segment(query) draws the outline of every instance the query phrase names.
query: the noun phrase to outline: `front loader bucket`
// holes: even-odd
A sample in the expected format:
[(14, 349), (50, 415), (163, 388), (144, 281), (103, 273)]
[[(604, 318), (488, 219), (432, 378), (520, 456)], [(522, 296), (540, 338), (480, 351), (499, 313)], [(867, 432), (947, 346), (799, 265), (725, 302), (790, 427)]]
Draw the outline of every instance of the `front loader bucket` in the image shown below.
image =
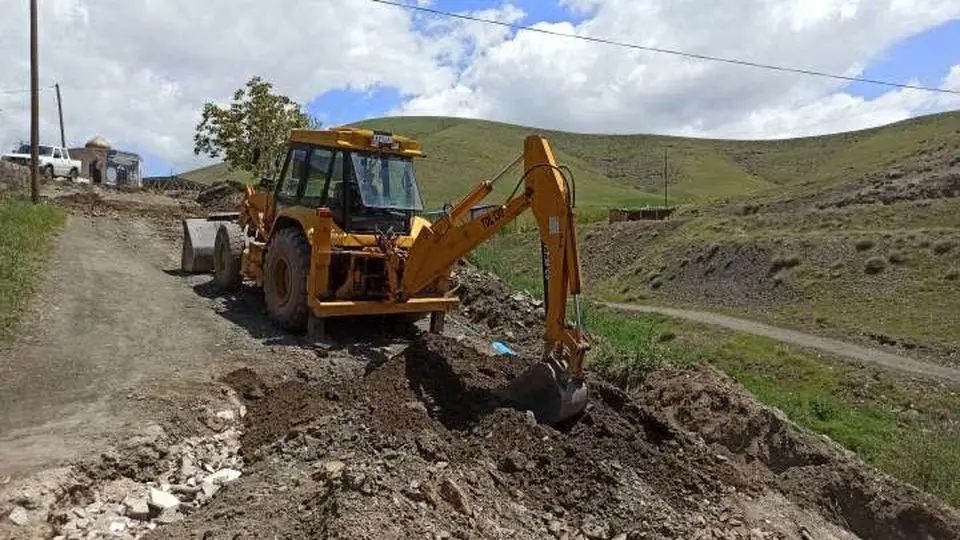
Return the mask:
[(524, 411), (532, 411), (540, 424), (554, 425), (569, 419), (579, 414), (585, 409), (588, 398), (587, 386), (584, 381), (570, 376), (564, 368), (553, 362), (543, 361), (534, 365), (497, 392), (503, 401), (512, 407)]
[(181, 271), (188, 273), (205, 273), (213, 270), (213, 259), (216, 235), (219, 227), (223, 222), (231, 221), (237, 217), (239, 213), (218, 213), (206, 218), (188, 218), (183, 220), (183, 238), (181, 260)]

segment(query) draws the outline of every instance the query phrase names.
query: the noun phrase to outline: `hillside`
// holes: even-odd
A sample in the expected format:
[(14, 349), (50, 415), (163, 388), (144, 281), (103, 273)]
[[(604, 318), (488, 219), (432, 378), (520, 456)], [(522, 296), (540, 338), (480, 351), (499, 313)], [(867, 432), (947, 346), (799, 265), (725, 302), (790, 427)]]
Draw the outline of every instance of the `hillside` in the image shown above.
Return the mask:
[[(596, 135), (549, 131), (488, 121), (442, 117), (390, 117), (357, 122), (358, 126), (387, 130), (419, 139), (429, 156), (418, 164), (419, 175), (429, 207), (437, 207), (464, 194), (479, 180), (490, 177), (520, 153), (523, 136), (539, 131), (549, 138), (561, 162), (570, 166), (576, 176), (580, 206), (599, 208), (654, 203), (662, 200), (663, 152), (667, 153), (670, 197), (675, 201), (703, 204), (711, 201), (817, 190), (880, 170), (924, 148), (934, 149), (960, 131), (960, 113), (946, 113), (919, 118), (868, 130), (815, 137), (768, 141), (739, 141), (640, 135)], [(216, 165), (185, 174), (187, 178), (207, 183), (227, 177), (225, 166)], [(504, 183), (500, 191), (513, 189)]]
[[(918, 139), (916, 133), (930, 127), (918, 124), (915, 131), (901, 131), (901, 140), (884, 131), (854, 143), (831, 160), (833, 173), (812, 173), (807, 181), (789, 181), (779, 190), (757, 193), (737, 201), (682, 211), (670, 221), (583, 225), (581, 232), (583, 267), (590, 296), (609, 300), (696, 307), (742, 315), (823, 334), (889, 347), (903, 353), (960, 365), (960, 336), (956, 333), (960, 288), (960, 130), (944, 131)], [(536, 290), (540, 271), (537, 238), (529, 233), (496, 238), (491, 251), (499, 254), (501, 270)], [(956, 124), (956, 115), (946, 119)]]

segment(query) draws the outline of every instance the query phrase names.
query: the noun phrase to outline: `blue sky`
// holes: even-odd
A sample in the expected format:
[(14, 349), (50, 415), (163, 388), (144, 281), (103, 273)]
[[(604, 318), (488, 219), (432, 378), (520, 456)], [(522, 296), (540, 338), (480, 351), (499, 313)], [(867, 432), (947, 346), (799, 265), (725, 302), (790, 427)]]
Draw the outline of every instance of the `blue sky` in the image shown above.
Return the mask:
[[(914, 81), (924, 85), (939, 86), (953, 64), (960, 63), (960, 21), (955, 20), (910, 37), (890, 47), (873, 59), (862, 75), (866, 77), (905, 83)], [(366, 91), (335, 90), (318, 95), (305, 104), (307, 111), (321, 119), (325, 126), (335, 126), (367, 118), (382, 116), (402, 103), (403, 97), (396, 89), (388, 87), (376, 87)], [(513, 4), (522, 9), (527, 15), (521, 24), (529, 24), (541, 21), (563, 21), (580, 22), (584, 17), (561, 7), (556, 1), (532, 0), (513, 0)], [(500, 2), (485, 0), (436, 0), (431, 7), (451, 11), (472, 11), (498, 6)], [(871, 100), (890, 89), (864, 83), (854, 83), (847, 86), (846, 92)], [(170, 165), (148, 154), (144, 154), (147, 175), (169, 174)]]

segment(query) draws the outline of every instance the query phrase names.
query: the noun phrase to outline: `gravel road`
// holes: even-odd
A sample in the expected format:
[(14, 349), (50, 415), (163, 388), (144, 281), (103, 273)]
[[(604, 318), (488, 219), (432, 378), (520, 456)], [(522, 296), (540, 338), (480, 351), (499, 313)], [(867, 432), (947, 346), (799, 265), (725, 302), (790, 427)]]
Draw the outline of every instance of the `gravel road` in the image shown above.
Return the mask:
[(833, 339), (813, 335), (792, 330), (775, 327), (749, 320), (708, 312), (655, 306), (615, 303), (603, 303), (606, 307), (620, 311), (636, 313), (655, 313), (761, 336), (785, 343), (812, 348), (833, 354), (845, 358), (917, 375), (960, 383), (960, 369), (952, 368)]

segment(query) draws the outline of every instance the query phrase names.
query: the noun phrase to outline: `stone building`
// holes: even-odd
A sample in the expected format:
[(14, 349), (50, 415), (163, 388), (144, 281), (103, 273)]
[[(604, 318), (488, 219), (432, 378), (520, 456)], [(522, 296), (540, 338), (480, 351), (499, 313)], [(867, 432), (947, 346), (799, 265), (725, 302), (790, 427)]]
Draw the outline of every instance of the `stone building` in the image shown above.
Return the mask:
[(129, 152), (114, 150), (108, 142), (103, 137), (97, 136), (88, 141), (84, 147), (69, 149), (70, 157), (82, 162), (80, 176), (88, 177), (93, 183), (142, 187), (143, 169), (142, 160), (138, 154)]

